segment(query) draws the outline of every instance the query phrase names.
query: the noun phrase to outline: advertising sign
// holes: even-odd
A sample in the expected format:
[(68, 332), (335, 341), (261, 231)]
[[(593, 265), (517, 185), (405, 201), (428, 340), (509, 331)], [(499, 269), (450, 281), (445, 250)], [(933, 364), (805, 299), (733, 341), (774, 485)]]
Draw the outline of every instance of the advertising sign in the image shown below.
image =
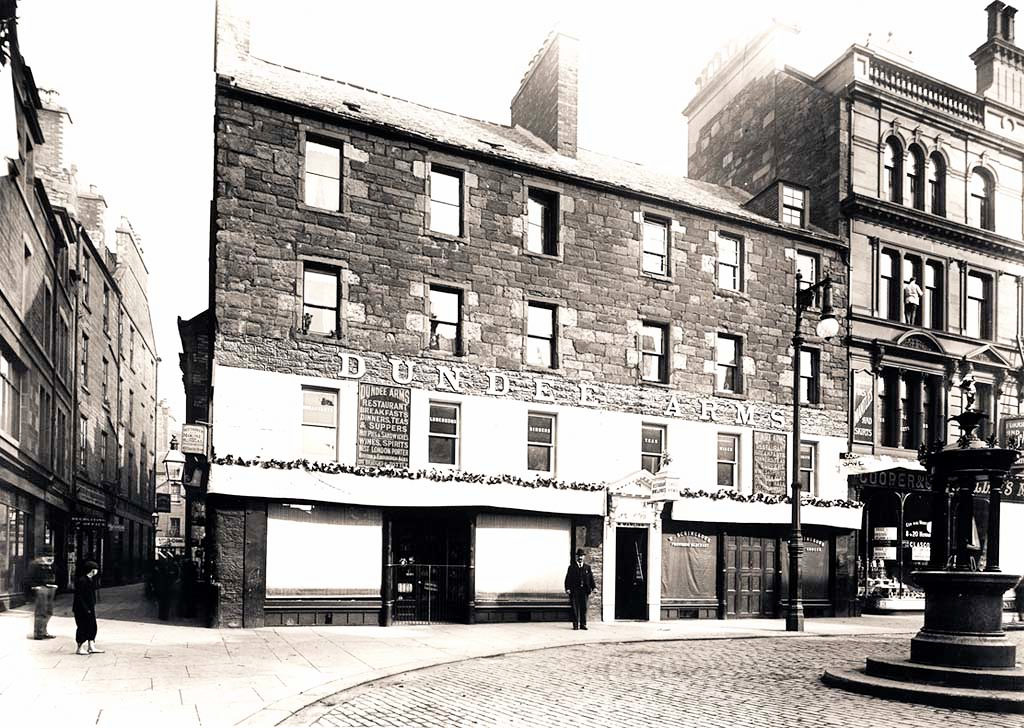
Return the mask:
[(360, 383), (359, 388), (357, 440), (357, 465), (409, 467), (409, 450), (411, 391), (408, 387)]
[(874, 444), (874, 419), (873, 378), (870, 372), (859, 370), (854, 372), (853, 383), (853, 443)]
[(207, 426), (200, 424), (184, 424), (181, 429), (180, 452), (187, 453), (202, 455), (207, 455)]
[(776, 495), (785, 495), (787, 491), (787, 436), (782, 433), (755, 431), (753, 435), (753, 494), (762, 493)]
[(1001, 421), (1001, 446), (1007, 448), (1015, 449), (1020, 451), (1024, 451), (1024, 417), (1004, 417)]
[(896, 546), (873, 546), (872, 558), (887, 560), (896, 560)]
[(171, 497), (169, 493), (156, 493), (156, 511), (158, 512), (171, 513)]
[(878, 541), (883, 541), (890, 540), (895, 541), (897, 538), (897, 529), (894, 525), (893, 527), (875, 527), (873, 530), (873, 538)]

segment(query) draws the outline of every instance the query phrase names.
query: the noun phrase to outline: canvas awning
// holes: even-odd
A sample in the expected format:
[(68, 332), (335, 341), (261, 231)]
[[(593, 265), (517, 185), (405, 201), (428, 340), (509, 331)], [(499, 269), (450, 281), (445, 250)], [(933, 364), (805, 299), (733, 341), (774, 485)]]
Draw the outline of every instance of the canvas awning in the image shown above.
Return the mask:
[(505, 508), (548, 513), (583, 515), (604, 515), (606, 501), (604, 489), (591, 491), (552, 487), (532, 487), (510, 483), (482, 483), (432, 480), (428, 478), (413, 479), (389, 476), (372, 476), (343, 473), (310, 472), (300, 468), (286, 469), (218, 464), (212, 464), (207, 491), (212, 494), (253, 497), (282, 501), (316, 501), (371, 506), (435, 507), (444, 506), (471, 506)]
[[(718, 499), (703, 497), (684, 497), (672, 501), (671, 516), (673, 520), (743, 524), (789, 524), (791, 520), (791, 504), (784, 502), (772, 504), (761, 502), (742, 502), (726, 498)], [(804, 503), (801, 507), (801, 520), (803, 525), (817, 525), (859, 531), (862, 521), (862, 506), (817, 506)]]

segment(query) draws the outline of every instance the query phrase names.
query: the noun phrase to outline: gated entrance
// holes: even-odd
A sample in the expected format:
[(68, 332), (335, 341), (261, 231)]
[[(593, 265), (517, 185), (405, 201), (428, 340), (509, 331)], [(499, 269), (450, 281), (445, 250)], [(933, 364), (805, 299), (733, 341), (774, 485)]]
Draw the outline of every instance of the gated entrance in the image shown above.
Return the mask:
[(470, 514), (445, 514), (422, 510), (418, 511), (400, 511), (392, 514), (392, 560), (388, 567), (394, 599), (393, 621), (409, 623), (467, 622), (470, 597), (468, 591)]

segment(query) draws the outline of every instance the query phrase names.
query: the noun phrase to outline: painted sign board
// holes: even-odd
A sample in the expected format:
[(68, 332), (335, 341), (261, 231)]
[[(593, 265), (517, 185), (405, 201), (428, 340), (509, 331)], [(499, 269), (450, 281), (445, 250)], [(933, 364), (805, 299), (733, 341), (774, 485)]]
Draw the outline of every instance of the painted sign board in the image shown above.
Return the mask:
[(371, 466), (408, 467), (411, 411), (411, 391), (409, 387), (363, 383), (359, 384), (357, 443), (357, 464)]
[(208, 429), (207, 425), (190, 423), (182, 425), (181, 431), (180, 450), (183, 453), (194, 454), (206, 456), (208, 453), (207, 441), (208, 443)]
[(787, 436), (783, 433), (756, 431), (753, 434), (753, 494), (761, 493), (781, 496), (787, 494)]
[(854, 371), (853, 385), (853, 442), (863, 444), (874, 444), (874, 413), (873, 378), (870, 373), (862, 370)]

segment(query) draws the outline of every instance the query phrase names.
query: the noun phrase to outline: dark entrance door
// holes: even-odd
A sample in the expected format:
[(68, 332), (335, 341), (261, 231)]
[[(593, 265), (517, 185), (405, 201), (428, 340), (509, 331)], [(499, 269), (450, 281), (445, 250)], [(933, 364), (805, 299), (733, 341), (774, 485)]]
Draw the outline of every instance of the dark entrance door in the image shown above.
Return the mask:
[(647, 579), (651, 577), (647, 572), (648, 533), (646, 528), (619, 527), (616, 531), (616, 564), (615, 619), (647, 619)]
[(774, 611), (775, 539), (755, 536), (738, 535), (728, 537), (726, 552), (727, 573), (726, 578), (728, 616), (743, 617), (772, 616)]
[(412, 512), (399, 512), (392, 515), (392, 561), (389, 568), (395, 602), (393, 620), (408, 623), (466, 622), (468, 615), (468, 569), (469, 559), (470, 515), (442, 513), (421, 510)]

